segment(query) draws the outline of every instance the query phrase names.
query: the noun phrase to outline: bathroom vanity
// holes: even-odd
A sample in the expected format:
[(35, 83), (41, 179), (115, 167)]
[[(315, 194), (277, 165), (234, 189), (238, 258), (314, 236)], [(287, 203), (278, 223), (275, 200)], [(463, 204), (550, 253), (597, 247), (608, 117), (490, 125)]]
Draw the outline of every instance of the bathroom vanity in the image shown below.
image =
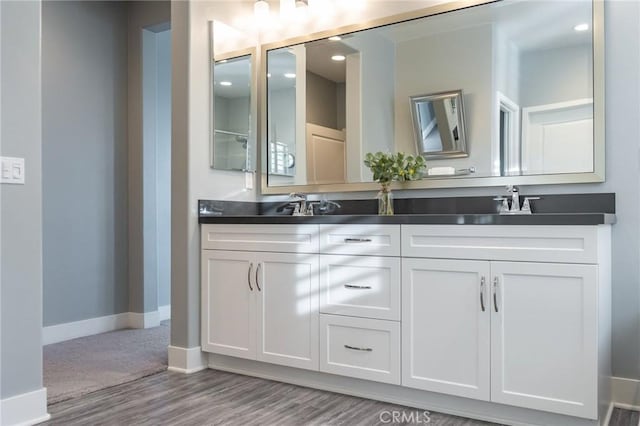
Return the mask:
[[(613, 214), (535, 215), (523, 217), (492, 215), (400, 215), (388, 217), (351, 215), (301, 217), (281, 216), (233, 216), (201, 217), (202, 276), (202, 350), (209, 353), (210, 367), (433, 410), (511, 424), (597, 424), (606, 417), (610, 399), (610, 225), (615, 220)], [(568, 226), (570, 220), (586, 224)]]

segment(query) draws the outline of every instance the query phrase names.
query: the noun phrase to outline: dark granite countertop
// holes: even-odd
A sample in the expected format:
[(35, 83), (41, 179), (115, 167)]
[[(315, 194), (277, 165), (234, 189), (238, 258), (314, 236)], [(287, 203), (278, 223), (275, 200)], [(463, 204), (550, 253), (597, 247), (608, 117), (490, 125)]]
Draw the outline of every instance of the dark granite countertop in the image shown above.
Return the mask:
[(499, 205), (490, 197), (413, 198), (395, 200), (395, 216), (377, 216), (377, 200), (339, 200), (341, 207), (325, 215), (305, 216), (292, 216), (282, 209), (284, 202), (245, 202), (206, 200), (199, 200), (199, 223), (204, 224), (388, 224), (438, 224), (461, 225), (591, 225), (612, 224), (616, 223), (615, 208), (615, 194), (609, 193), (543, 195), (531, 205), (535, 214), (527, 215), (501, 215), (497, 213)]
[(391, 216), (365, 215), (327, 215), (305, 216), (275, 215), (200, 216), (199, 224), (436, 224), (459, 225), (591, 225), (612, 224), (616, 222), (615, 214), (601, 213), (566, 213), (548, 214), (520, 215), (476, 214), (399, 214)]

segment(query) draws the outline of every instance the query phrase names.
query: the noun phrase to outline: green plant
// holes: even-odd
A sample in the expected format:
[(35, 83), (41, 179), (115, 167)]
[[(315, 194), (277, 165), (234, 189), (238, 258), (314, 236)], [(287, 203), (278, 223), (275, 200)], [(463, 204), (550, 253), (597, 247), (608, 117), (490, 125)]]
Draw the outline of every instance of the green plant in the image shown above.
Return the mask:
[(420, 156), (405, 155), (404, 153), (400, 152), (394, 154), (378, 152), (376, 153), (366, 153), (364, 163), (373, 172), (373, 179), (384, 186), (388, 186), (393, 181), (411, 181), (421, 179), (426, 169), (426, 163), (424, 157)]

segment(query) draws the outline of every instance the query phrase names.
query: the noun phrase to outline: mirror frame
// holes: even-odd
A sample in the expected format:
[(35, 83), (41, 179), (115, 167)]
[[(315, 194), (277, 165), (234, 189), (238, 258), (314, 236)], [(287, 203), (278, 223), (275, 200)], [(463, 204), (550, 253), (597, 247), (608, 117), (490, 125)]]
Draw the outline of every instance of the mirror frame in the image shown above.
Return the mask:
[[(427, 160), (434, 159), (463, 158), (469, 156), (466, 139), (467, 139), (464, 106), (464, 95), (462, 90), (453, 90), (449, 91), (420, 95), (415, 95), (410, 97), (410, 105), (411, 115), (414, 133), (416, 152)], [(459, 145), (460, 149), (445, 151), (434, 151), (431, 153), (421, 152), (420, 142), (423, 137), (418, 110), (418, 104), (425, 101), (430, 102), (448, 98), (457, 99), (458, 105), (456, 114), (458, 119), (459, 135), (460, 140)]]
[[(222, 60), (234, 59), (239, 57), (250, 56), (251, 74), (250, 78), (251, 86), (250, 112), (254, 112), (255, 105), (258, 105), (256, 115), (260, 115), (260, 107), (258, 98), (260, 93), (258, 71), (257, 49), (254, 47), (226, 52), (221, 54), (215, 54), (213, 44), (213, 21), (209, 21), (209, 33), (210, 49), (209, 60), (210, 64), (209, 69), (210, 100), (209, 105), (210, 109), (209, 114), (209, 165), (210, 169), (230, 172), (249, 173), (256, 173), (255, 169), (240, 170), (224, 169), (214, 168), (215, 119), (214, 107), (215, 109), (214, 71), (215, 63)], [(251, 144), (256, 144), (255, 153), (254, 167), (259, 169), (261, 148), (257, 146), (258, 141), (260, 141), (259, 133), (257, 129), (249, 133), (247, 149), (250, 149)], [(251, 121), (253, 125), (257, 121), (252, 116)], [(256, 127), (260, 127), (260, 123), (258, 122)]]
[[(425, 178), (421, 180), (398, 183), (393, 181), (392, 188), (398, 190), (451, 188), (488, 187), (516, 185), (532, 185), (596, 183), (605, 181), (605, 60), (604, 25), (604, 0), (592, 0), (593, 74), (593, 121), (594, 171), (590, 173), (577, 173), (534, 175), (443, 178)], [(337, 193), (379, 190), (379, 183), (373, 182), (276, 186), (268, 186), (267, 153), (267, 51), (275, 49), (339, 35), (431, 16), (463, 9), (497, 2), (502, 0), (462, 0), (434, 6), (370, 21), (305, 35), (262, 45), (260, 53), (258, 97), (259, 105), (258, 152), (261, 180), (261, 195), (281, 195), (295, 192), (312, 193)]]

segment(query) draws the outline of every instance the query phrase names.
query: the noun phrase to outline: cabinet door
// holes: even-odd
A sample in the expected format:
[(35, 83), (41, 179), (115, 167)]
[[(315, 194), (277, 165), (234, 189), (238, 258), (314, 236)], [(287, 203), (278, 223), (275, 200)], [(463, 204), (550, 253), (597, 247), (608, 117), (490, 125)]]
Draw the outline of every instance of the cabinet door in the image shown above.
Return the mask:
[(209, 250), (202, 250), (202, 337), (202, 347), (203, 351), (251, 359), (256, 359), (256, 318), (255, 314), (256, 294), (256, 289), (253, 281), (257, 263), (253, 254), (248, 252), (232, 252)]
[(495, 402), (593, 419), (597, 418), (597, 265), (585, 265), (503, 262), (492, 262), (492, 322), (492, 384), (491, 399)]
[(414, 388), (489, 401), (490, 391), (490, 322), (488, 281), (490, 277), (490, 262), (422, 259), (402, 259), (402, 385)]
[(319, 365), (319, 294), (318, 276), (319, 262), (318, 255), (303, 254), (261, 253), (257, 278), (258, 294), (258, 341), (257, 360), (318, 371)]

